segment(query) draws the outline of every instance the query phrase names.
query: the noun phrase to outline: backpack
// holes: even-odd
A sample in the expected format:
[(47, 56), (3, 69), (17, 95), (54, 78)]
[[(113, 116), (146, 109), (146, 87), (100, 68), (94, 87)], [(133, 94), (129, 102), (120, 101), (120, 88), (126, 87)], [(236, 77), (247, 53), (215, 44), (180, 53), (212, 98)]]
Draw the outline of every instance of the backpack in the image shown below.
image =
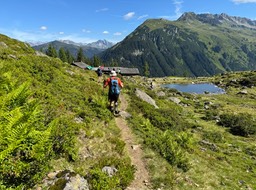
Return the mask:
[(97, 70), (98, 77), (99, 76), (103, 75), (102, 74), (102, 71), (99, 67)]
[(110, 93), (116, 95), (120, 94), (120, 90), (117, 78), (111, 78), (110, 81), (111, 81), (110, 86)]

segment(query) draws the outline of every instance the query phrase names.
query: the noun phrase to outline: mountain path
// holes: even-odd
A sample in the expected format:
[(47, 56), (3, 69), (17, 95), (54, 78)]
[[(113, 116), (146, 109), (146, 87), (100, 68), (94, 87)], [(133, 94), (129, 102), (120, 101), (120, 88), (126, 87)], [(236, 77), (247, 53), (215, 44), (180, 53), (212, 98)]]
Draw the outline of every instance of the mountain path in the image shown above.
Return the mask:
[[(141, 148), (140, 145), (136, 144), (135, 138), (131, 130), (128, 126), (124, 118), (120, 117), (115, 118), (115, 120), (118, 127), (120, 128), (121, 132), (121, 136), (123, 140), (125, 143), (125, 149), (127, 150), (128, 154), (131, 159), (132, 165), (134, 165), (136, 169), (134, 181), (130, 184), (131, 185), (125, 189), (128, 190), (149, 190), (149, 185), (150, 180), (148, 171), (147, 171), (145, 163), (143, 161), (143, 153)], [(121, 93), (120, 98), (121, 103), (120, 106), (120, 110), (125, 111), (128, 105), (128, 103), (125, 98)]]

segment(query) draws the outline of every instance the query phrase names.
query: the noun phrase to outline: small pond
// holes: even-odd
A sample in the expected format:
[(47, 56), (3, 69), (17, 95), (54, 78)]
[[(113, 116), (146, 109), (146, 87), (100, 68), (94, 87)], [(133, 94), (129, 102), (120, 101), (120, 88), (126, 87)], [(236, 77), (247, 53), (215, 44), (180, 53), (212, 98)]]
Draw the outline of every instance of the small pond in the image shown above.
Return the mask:
[(210, 93), (211, 94), (222, 94), (226, 92), (222, 89), (213, 84), (209, 83), (200, 83), (198, 84), (166, 84), (162, 86), (165, 88), (172, 88), (177, 90), (181, 92), (191, 93), (202, 94)]

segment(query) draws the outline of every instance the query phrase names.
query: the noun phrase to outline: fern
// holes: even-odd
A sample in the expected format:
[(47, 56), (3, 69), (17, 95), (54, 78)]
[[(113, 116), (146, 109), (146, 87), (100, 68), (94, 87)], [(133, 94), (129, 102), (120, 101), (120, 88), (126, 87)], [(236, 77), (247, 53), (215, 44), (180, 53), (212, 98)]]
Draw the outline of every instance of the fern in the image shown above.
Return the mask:
[(50, 139), (52, 126), (44, 126), (41, 114), (41, 109), (37, 101), (31, 98), (31, 93), (29, 89), (30, 82), (19, 85), (10, 82), (8, 77), (0, 81), (0, 92), (1, 96), (0, 105), (0, 185), (3, 180), (5, 185), (10, 187), (14, 185), (19, 186), (24, 183), (27, 185), (32, 185), (39, 176), (42, 175), (42, 171), (46, 169), (48, 164), (47, 163), (52, 154), (52, 143)]

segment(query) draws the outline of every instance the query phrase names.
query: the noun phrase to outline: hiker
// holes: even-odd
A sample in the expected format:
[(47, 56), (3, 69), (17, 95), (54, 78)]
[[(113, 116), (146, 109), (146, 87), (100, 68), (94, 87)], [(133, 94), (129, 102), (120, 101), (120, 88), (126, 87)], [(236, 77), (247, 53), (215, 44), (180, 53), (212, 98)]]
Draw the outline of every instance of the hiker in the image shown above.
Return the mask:
[(98, 82), (100, 82), (102, 75), (102, 69), (100, 65), (96, 71), (98, 76)]
[(105, 80), (103, 88), (104, 87), (105, 89), (108, 85), (109, 87), (108, 97), (109, 103), (109, 107), (111, 111), (114, 111), (114, 106), (116, 107), (116, 111), (115, 109), (116, 114), (120, 112), (117, 109), (118, 104), (118, 100), (121, 88), (123, 88), (123, 84), (121, 80), (117, 77), (117, 73), (116, 72), (112, 70), (110, 73), (110, 77)]

